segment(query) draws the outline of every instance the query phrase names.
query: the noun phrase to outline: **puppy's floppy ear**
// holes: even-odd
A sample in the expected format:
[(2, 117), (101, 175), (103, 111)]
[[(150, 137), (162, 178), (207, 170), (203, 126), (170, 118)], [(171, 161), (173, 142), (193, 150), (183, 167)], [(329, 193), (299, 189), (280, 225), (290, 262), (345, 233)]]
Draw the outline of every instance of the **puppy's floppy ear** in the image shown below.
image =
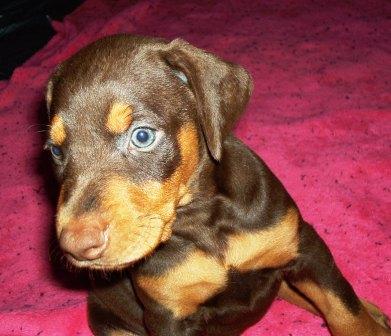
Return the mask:
[(180, 39), (174, 39), (163, 52), (165, 59), (171, 67), (184, 73), (187, 78), (189, 85), (195, 96), (196, 100), (198, 116), (206, 141), (209, 150), (213, 158), (218, 161), (221, 159), (222, 151), (222, 144), (225, 138), (231, 131), (234, 124), (243, 111), (249, 99), (252, 88), (252, 82), (250, 77), (246, 70), (239, 66), (222, 60), (213, 55), (195, 47)]

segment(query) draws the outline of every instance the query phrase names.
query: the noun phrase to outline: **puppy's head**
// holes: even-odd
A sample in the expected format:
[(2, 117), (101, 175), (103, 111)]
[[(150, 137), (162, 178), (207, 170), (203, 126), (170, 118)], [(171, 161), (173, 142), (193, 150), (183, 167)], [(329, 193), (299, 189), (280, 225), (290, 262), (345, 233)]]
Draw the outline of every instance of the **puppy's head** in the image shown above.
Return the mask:
[(251, 81), (247, 73), (240, 67), (223, 61), (178, 39), (169, 43), (162, 40), (121, 35), (102, 39), (83, 49), (59, 66), (48, 83), (47, 102), (51, 125), (47, 145), (51, 151), (61, 186), (56, 219), (56, 229), (60, 245), (75, 266), (99, 269), (120, 269), (148, 255), (162, 242), (169, 238), (178, 207), (187, 205), (192, 199), (192, 183), (201, 158), (207, 157), (214, 161), (220, 161), (222, 154), (222, 144), (247, 102), (251, 89)]

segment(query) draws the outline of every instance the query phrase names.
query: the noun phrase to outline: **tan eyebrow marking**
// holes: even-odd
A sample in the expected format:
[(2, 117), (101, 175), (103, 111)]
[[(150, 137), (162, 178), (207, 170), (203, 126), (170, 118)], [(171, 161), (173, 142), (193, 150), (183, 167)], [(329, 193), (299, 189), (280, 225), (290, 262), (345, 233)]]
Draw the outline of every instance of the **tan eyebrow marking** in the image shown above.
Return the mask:
[(59, 146), (63, 144), (66, 138), (66, 134), (64, 124), (61, 116), (57, 115), (54, 115), (54, 116), (51, 123), (50, 133), (50, 137), (54, 145), (58, 145)]
[(109, 131), (114, 134), (120, 134), (126, 131), (129, 127), (132, 121), (132, 116), (133, 108), (131, 105), (121, 102), (115, 102), (111, 107), (106, 122), (106, 126)]

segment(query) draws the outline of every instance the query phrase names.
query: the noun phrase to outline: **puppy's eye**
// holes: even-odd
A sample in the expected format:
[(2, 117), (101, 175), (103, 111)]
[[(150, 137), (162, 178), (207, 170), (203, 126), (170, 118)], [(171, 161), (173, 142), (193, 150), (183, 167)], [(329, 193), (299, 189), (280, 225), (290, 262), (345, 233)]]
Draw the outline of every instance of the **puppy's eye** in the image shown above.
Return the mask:
[(154, 129), (143, 127), (139, 127), (141, 128), (137, 128), (132, 132), (131, 137), (131, 141), (134, 146), (138, 148), (146, 148), (150, 146), (155, 142), (156, 136), (156, 132)]
[(52, 155), (55, 159), (61, 160), (63, 155), (62, 149), (59, 146), (51, 145), (50, 148)]
[(184, 84), (189, 84), (187, 76), (181, 71), (176, 69), (173, 69), (173, 71), (174, 75), (178, 77)]

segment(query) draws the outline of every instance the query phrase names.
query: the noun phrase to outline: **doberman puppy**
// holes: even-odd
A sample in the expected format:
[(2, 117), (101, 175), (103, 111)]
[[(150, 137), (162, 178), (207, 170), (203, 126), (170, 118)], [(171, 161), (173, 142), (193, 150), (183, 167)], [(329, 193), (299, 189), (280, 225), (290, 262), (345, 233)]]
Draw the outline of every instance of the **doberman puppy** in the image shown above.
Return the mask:
[(56, 219), (56, 229), (60, 245), (70, 263), (78, 267), (105, 271), (122, 270), (122, 279), (103, 287), (97, 286), (90, 292), (88, 301), (90, 325), (95, 335), (224, 336), (240, 335), (246, 328), (260, 319), (277, 295), (323, 317), (333, 336), (379, 336), (391, 335), (385, 315), (375, 306), (359, 298), (338, 269), (326, 245), (310, 225), (305, 222), (291, 197), (261, 159), (231, 134), (231, 129), (247, 104), (252, 88), (252, 82), (248, 73), (239, 66), (222, 60), (179, 39), (169, 42), (161, 39), (122, 35), (102, 39), (84, 48), (57, 68), (48, 85), (47, 98), (51, 126), (47, 146), (51, 151), (61, 186)]

